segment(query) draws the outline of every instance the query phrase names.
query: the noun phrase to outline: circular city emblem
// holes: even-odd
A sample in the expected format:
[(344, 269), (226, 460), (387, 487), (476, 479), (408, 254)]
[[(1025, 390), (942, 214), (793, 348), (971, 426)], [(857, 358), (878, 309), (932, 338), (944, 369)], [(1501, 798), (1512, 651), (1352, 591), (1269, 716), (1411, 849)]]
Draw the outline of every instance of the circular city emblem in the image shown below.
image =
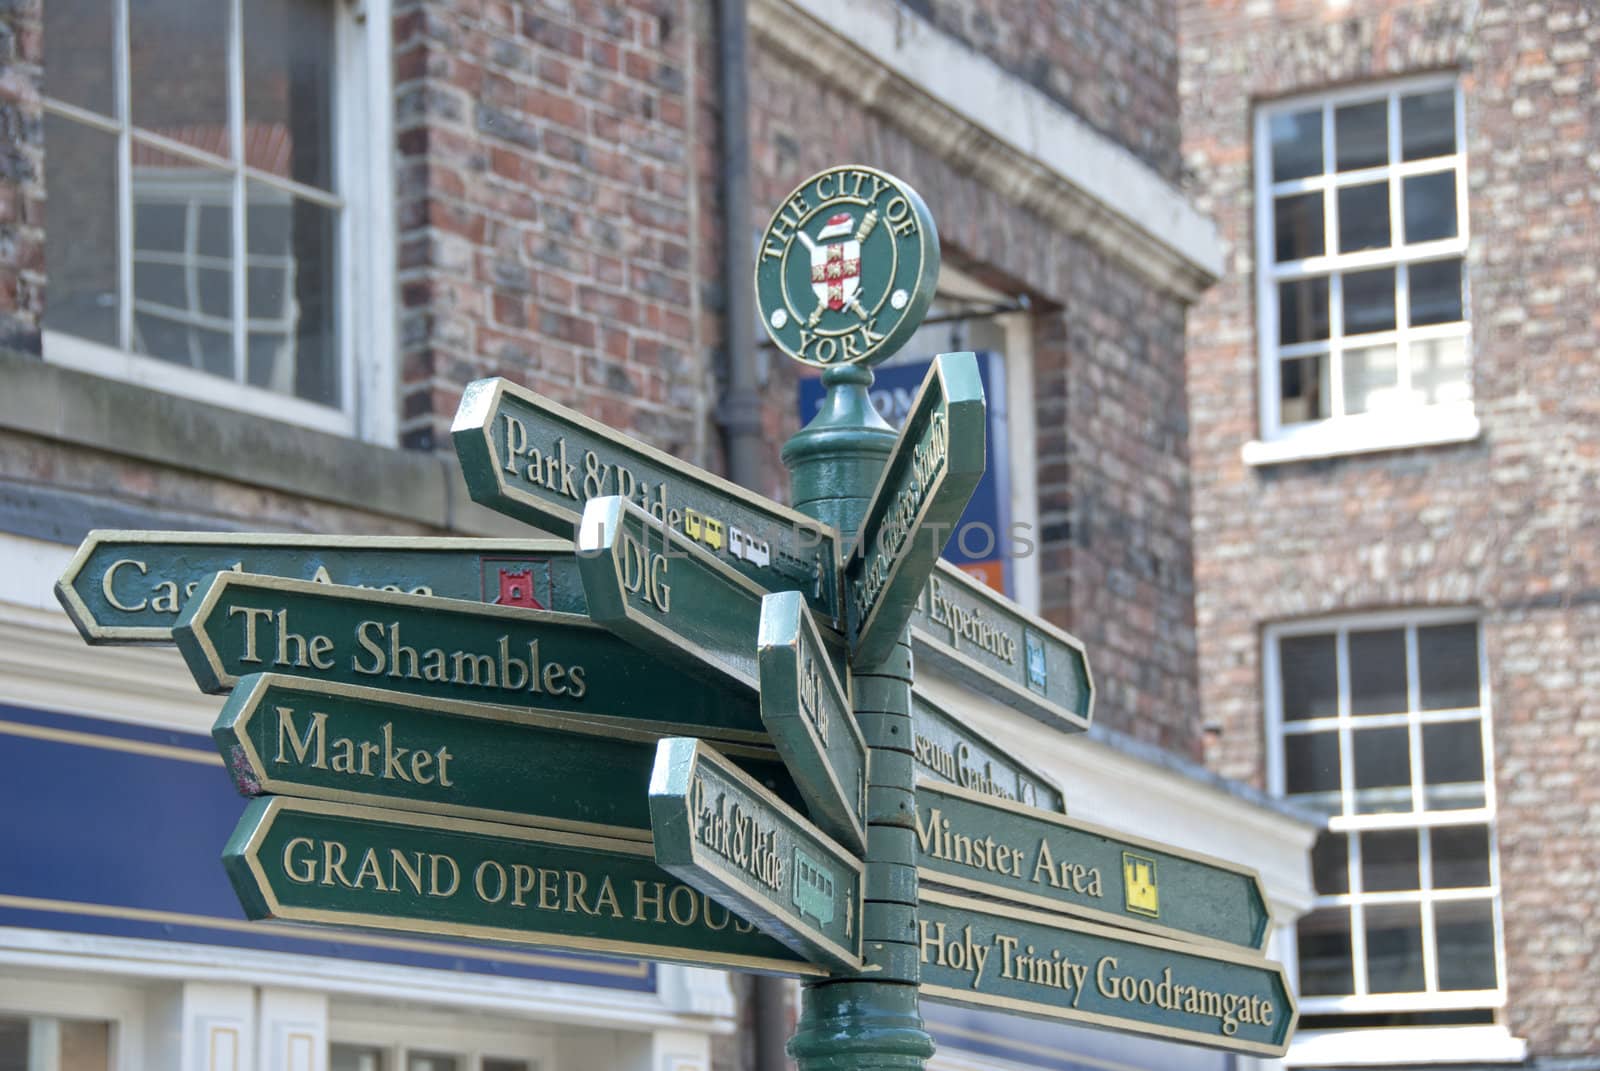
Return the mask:
[(892, 355), (919, 327), (935, 290), (940, 262), (938, 237), (930, 212), (914, 190), (889, 174), (863, 166), (841, 166), (818, 173), (798, 186), (773, 215), (762, 236), (755, 274), (757, 300), (763, 324), (778, 347), (795, 359), (820, 368), (844, 364), (874, 365)]

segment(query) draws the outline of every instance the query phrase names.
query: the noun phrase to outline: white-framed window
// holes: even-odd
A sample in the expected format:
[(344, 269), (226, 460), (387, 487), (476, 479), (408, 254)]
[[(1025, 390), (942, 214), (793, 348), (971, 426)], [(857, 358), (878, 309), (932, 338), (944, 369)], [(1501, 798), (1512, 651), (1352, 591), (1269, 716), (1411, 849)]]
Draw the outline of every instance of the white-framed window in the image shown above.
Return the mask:
[(1271, 103), (1257, 110), (1255, 131), (1257, 304), (1261, 441), (1246, 449), (1246, 460), (1265, 461), (1466, 439), (1476, 435), (1470, 369), (1470, 327), (1465, 257), (1469, 243), (1463, 106), (1455, 77), (1438, 75)]
[(1315, 906), (1299, 923), (1295, 943), (1303, 1028), (1490, 1024), (1505, 1001), (1488, 678), (1478, 620), (1471, 612), (1429, 610), (1300, 622), (1269, 627), (1263, 637), (1270, 789), (1328, 818), (1312, 854)]
[(46, 204), (44, 354), (47, 360), (330, 431), (392, 442), (392, 203), (389, 131), (387, 0), (216, 0), (54, 0), (45, 8), (44, 129)]

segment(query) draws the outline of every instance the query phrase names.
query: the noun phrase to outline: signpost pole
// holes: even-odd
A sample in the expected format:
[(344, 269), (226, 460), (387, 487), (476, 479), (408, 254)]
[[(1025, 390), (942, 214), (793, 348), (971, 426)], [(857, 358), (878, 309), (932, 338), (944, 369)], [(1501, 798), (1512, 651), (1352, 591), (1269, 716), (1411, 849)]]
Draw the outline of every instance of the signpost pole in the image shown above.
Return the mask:
[[(909, 628), (881, 664), (854, 668), (854, 709), (870, 749), (865, 903), (862, 917), (866, 971), (857, 976), (839, 975), (804, 985), (800, 1021), (788, 1049), (803, 1071), (922, 1071), (935, 1048), (918, 1012), (917, 886)], [(866, 366), (845, 365), (826, 368), (821, 377), (829, 391), (818, 417), (785, 444), (782, 457), (791, 474), (795, 508), (839, 529), (847, 546), (857, 528), (897, 435), (874, 410), (867, 393), (874, 376)]]

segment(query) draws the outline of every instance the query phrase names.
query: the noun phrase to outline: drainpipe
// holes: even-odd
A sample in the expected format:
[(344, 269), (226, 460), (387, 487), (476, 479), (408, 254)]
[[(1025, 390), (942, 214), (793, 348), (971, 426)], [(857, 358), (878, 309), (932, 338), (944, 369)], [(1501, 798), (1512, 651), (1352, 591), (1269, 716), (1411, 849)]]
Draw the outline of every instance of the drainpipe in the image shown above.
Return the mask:
[[(744, 0), (720, 0), (717, 9), (718, 59), (721, 103), (720, 134), (722, 149), (722, 268), (725, 305), (723, 350), (726, 391), (714, 415), (722, 433), (729, 477), (739, 485), (759, 490), (763, 439), (759, 393), (756, 385), (752, 336), (755, 328), (753, 282), (750, 245), (751, 226), (748, 115), (748, 34)], [(781, 1064), (770, 1069), (762, 1065), (759, 1071), (779, 1071)]]
[[(755, 327), (753, 281), (750, 246), (751, 221), (748, 116), (748, 33), (744, 0), (720, 0), (717, 6), (718, 73), (721, 104), (719, 133), (722, 151), (722, 268), (724, 299), (723, 348), (726, 391), (714, 414), (722, 434), (729, 478), (743, 487), (759, 490), (763, 441), (760, 398), (756, 383), (752, 338)], [(754, 976), (751, 987), (754, 1071), (785, 1071), (790, 1067), (785, 1049), (789, 1029), (787, 983), (778, 977)]]

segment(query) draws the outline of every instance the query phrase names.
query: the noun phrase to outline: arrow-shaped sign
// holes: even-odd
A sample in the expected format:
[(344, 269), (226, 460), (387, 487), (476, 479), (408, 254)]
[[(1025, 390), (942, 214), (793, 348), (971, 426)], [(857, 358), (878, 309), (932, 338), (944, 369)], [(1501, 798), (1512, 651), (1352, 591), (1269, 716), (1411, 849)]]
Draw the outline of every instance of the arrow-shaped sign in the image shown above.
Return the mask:
[(924, 890), (919, 896), (918, 914), (922, 994), (930, 999), (1143, 1035), (1259, 1056), (1283, 1056), (1298, 1013), (1282, 967), (1253, 955), (1163, 940), (1122, 930)]
[(869, 749), (853, 712), (846, 686), (841, 682), (810, 614), (798, 592), (769, 593), (762, 602), (757, 649), (759, 666), (761, 715), (773, 744), (808, 802), (810, 815), (828, 834), (859, 853), (865, 849)]
[(911, 620), (914, 653), (920, 667), (930, 666), (970, 688), (990, 697), (1059, 731), (1074, 732), (1086, 730), (1092, 717), (1094, 690), (1084, 645), (1073, 636), (1030, 613), (947, 562), (940, 561), (914, 605)]
[(913, 688), (914, 757), (919, 776), (967, 788), (984, 795), (1014, 801), (1047, 811), (1066, 812), (1064, 797), (1052, 779), (1034, 768), (928, 698), (919, 688)]
[[(243, 795), (280, 794), (575, 831), (623, 839), (650, 840), (648, 788), (659, 735), (622, 725), (595, 723), (538, 710), (463, 703), (274, 674), (245, 676), (226, 701), (212, 733)], [(789, 803), (801, 801), (778, 756), (770, 750), (725, 743), (721, 750), (747, 773)]]
[(655, 865), (648, 844), (424, 814), (396, 814), (379, 809), (284, 797), (252, 800), (223, 852), (223, 864), (248, 917), (377, 928), (431, 936), (462, 937), (779, 974), (806, 975), (823, 971)]
[(660, 741), (649, 791), (656, 860), (661, 866), (812, 960), (845, 971), (857, 971), (862, 965), (861, 913), (864, 865), (702, 741), (689, 738), (670, 738)]
[(176, 643), (203, 691), (224, 692), (250, 673), (279, 672), (323, 682), (382, 688), (426, 698), (538, 708), (567, 715), (619, 719), (658, 732), (689, 732), (722, 739), (765, 744), (756, 696), (712, 686), (627, 643), (583, 617), (243, 574), (223, 573), (186, 609), (175, 630)]
[(985, 404), (975, 354), (957, 353), (937, 356), (912, 406), (863, 516), (857, 540), (845, 566), (844, 583), (853, 665), (874, 666), (886, 658), (912, 614), (914, 603), (985, 469)]
[(470, 383), (463, 394), (452, 433), (470, 495), (480, 503), (566, 538), (575, 538), (586, 502), (612, 494), (628, 499), (768, 590), (802, 590), (820, 619), (843, 631), (837, 581), (840, 545), (835, 529), (653, 448), (501, 378)]
[(571, 547), (556, 540), (516, 540), (97, 530), (89, 532), (55, 586), (57, 596), (88, 644), (171, 644), (172, 629), (185, 605), (222, 571), (253, 573), (375, 589), (582, 614), (588, 612)]
[(1269, 933), (1270, 917), (1261, 882), (1253, 869), (948, 785), (923, 781), (917, 785), (917, 864), (923, 882), (1193, 942), (1261, 950)]
[(759, 688), (755, 642), (764, 591), (750, 579), (620, 497), (604, 497), (590, 500), (578, 535), (578, 560), (592, 619), (633, 644), (675, 662), (686, 671), (720, 680), (733, 688), (754, 692)]

